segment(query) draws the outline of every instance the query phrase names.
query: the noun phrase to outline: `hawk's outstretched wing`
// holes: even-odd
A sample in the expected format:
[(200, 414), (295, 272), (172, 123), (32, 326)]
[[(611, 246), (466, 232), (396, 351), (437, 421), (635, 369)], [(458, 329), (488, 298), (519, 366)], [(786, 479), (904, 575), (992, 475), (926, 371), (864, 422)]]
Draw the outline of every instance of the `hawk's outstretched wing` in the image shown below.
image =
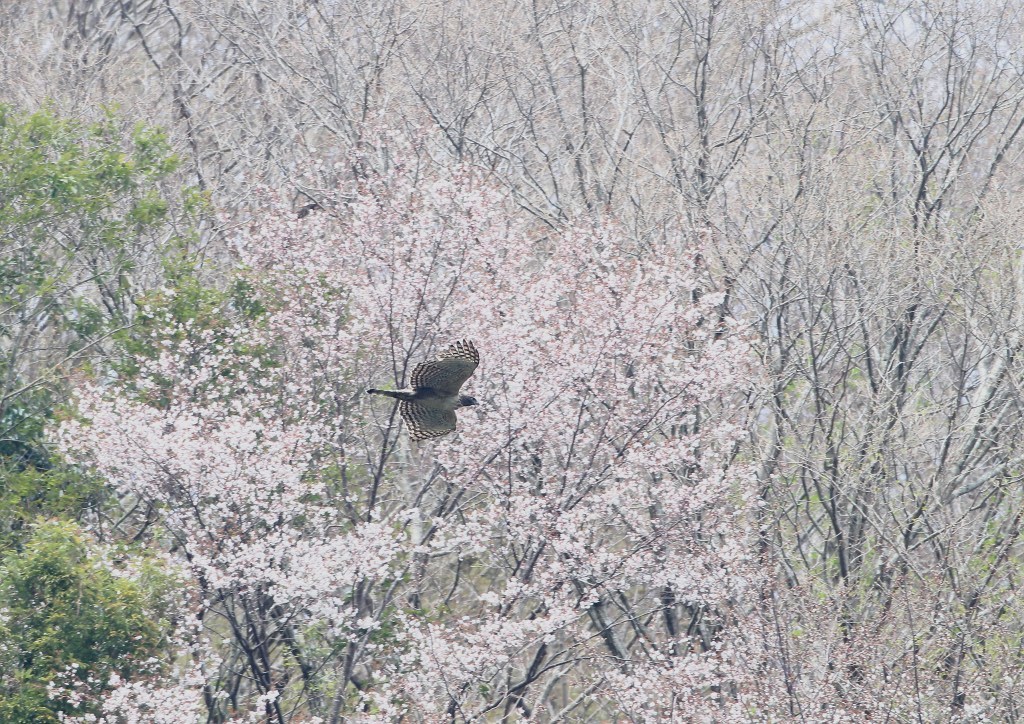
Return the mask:
[(462, 385), (474, 372), (479, 362), (479, 354), (473, 343), (466, 339), (453, 344), (439, 354), (436, 359), (419, 363), (411, 374), (410, 383), (413, 388), (427, 387), (448, 395), (457, 395)]
[(402, 401), (399, 404), (399, 411), (410, 431), (410, 437), (414, 440), (421, 440), (440, 437), (456, 430), (456, 413), (451, 410), (430, 402)]

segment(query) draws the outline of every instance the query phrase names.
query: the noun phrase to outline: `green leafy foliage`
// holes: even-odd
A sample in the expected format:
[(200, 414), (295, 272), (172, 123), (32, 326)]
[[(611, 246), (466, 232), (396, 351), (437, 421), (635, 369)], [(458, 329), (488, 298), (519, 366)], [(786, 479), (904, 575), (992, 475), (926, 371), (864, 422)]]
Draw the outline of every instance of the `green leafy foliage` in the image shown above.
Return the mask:
[[(0, 723), (57, 721), (59, 712), (87, 713), (113, 673), (125, 677), (143, 673), (144, 663), (156, 650), (165, 627), (156, 614), (162, 577), (137, 550), (123, 552), (95, 543), (74, 519), (100, 520), (113, 504), (101, 481), (62, 465), (51, 453), (45, 436), (66, 403), (67, 382), (83, 374), (109, 374), (110, 360), (123, 350), (138, 320), (139, 299), (176, 281), (164, 273), (187, 260), (191, 232), (188, 217), (206, 211), (205, 196), (195, 191), (168, 193), (178, 162), (162, 130), (124, 122), (112, 109), (98, 122), (86, 123), (60, 116), (48, 108), (31, 113), (0, 104)], [(131, 561), (132, 575), (120, 573), (114, 559)]]
[(87, 123), (59, 116), (47, 107), (31, 113), (0, 104), (0, 542), (17, 546), (16, 537), (35, 516), (74, 515), (77, 505), (93, 504), (97, 488), (72, 475), (54, 470), (43, 436), (64, 399), (67, 379), (115, 350), (119, 330), (130, 329), (135, 322), (137, 297), (161, 283), (162, 259), (183, 254), (177, 219), (185, 216), (185, 206), (201, 211), (201, 196), (189, 190), (181, 200), (165, 192), (166, 183), (179, 164), (162, 130), (124, 122), (112, 109), (98, 122)]
[[(23, 447), (21, 454), (32, 456), (28, 462), (16, 463), (18, 453), (9, 456), (8, 460), (0, 470), (0, 550), (18, 550), (23, 544), (23, 540), (36, 520), (56, 516), (75, 519), (85, 510), (94, 510), (105, 502), (106, 496), (102, 481), (65, 466), (56, 464), (32, 448)], [(0, 452), (9, 453), (16, 443), (9, 441), (0, 446)]]
[[(116, 575), (116, 550), (95, 548), (82, 530), (70, 522), (52, 521), (36, 525), (21, 551), (9, 551), (0, 561), (0, 647), (0, 722), (57, 722), (57, 712), (90, 712), (92, 696), (108, 682), (112, 673), (125, 677), (149, 670), (147, 659), (158, 651), (163, 625), (155, 610), (160, 599), (160, 577)], [(74, 691), (86, 692), (76, 707)]]
[(12, 423), (8, 410), (27, 392), (48, 385), (86, 352), (101, 344), (111, 330), (128, 325), (133, 315), (132, 297), (141, 285), (132, 275), (142, 262), (175, 247), (169, 225), (172, 202), (159, 183), (179, 165), (162, 132), (142, 126), (127, 129), (111, 111), (100, 123), (86, 124), (60, 117), (46, 109), (28, 114), (0, 104), (0, 424), (0, 437), (15, 437), (25, 442), (25, 428)]

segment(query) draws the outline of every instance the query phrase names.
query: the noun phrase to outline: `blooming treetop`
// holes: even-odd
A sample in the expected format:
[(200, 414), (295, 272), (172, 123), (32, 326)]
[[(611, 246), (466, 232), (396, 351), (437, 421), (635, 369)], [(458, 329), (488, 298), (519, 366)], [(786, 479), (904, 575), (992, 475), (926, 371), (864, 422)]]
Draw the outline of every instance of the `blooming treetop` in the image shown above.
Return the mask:
[[(192, 691), (195, 710), (216, 705), (235, 667), (247, 670), (227, 713), (286, 721), (297, 711), (326, 719), (348, 711), (438, 719), (479, 717), (490, 711), (628, 715), (640, 719), (742, 709), (748, 671), (737, 636), (752, 635), (751, 609), (760, 593), (747, 523), (750, 474), (730, 457), (741, 430), (737, 394), (751, 385), (750, 353), (704, 284), (699, 254), (680, 239), (653, 245), (627, 238), (613, 223), (538, 230), (519, 222), (505, 199), (468, 172), (434, 176), (400, 168), (356, 182), (328, 208), (299, 219), (277, 195), (266, 191), (251, 221), (237, 229), (236, 247), (267, 314), (211, 330), (170, 321), (132, 386), (94, 385), (79, 392), (81, 419), (64, 424), (61, 438), (70, 457), (93, 465), (123, 496), (154, 506), (171, 547), (192, 576), (197, 620), (202, 621), (195, 669), (147, 683), (152, 691)], [(472, 388), (481, 406), (464, 410), (459, 432), (439, 442), (413, 444), (402, 434), (392, 404), (360, 395), (369, 381), (405, 382), (413, 364), (456, 338), (473, 338), (483, 357)], [(113, 717), (138, 707), (140, 682), (119, 682), (107, 705)]]

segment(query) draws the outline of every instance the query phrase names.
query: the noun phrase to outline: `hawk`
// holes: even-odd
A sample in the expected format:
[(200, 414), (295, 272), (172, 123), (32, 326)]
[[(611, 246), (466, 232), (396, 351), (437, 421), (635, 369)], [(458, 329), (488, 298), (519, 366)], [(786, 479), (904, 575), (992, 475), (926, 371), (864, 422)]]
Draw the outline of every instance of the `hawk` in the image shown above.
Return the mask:
[(479, 363), (479, 354), (473, 343), (466, 339), (453, 344), (438, 354), (437, 358), (419, 363), (413, 370), (408, 388), (395, 391), (368, 389), (366, 393), (386, 396), (399, 400), (399, 411), (410, 431), (411, 439), (418, 440), (442, 437), (456, 429), (456, 409), (477, 404), (477, 400), (471, 396), (459, 394), (461, 386), (472, 375)]

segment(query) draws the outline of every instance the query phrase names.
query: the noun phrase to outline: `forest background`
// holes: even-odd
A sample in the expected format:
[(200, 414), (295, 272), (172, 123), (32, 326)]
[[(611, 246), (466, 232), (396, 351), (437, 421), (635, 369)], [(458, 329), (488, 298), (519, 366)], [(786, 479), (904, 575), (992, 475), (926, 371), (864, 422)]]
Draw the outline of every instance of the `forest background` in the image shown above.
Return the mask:
[[(11, 0), (0, 12), (0, 722), (683, 721), (1016, 721), (1024, 716), (1024, 599), (1022, 400), (1024, 12), (1015, 2), (647, 1)], [(413, 445), (390, 404), (363, 396), (366, 386), (402, 385), (413, 365), (459, 338), (474, 339), (483, 361), (465, 388), (479, 399), (450, 438)]]

